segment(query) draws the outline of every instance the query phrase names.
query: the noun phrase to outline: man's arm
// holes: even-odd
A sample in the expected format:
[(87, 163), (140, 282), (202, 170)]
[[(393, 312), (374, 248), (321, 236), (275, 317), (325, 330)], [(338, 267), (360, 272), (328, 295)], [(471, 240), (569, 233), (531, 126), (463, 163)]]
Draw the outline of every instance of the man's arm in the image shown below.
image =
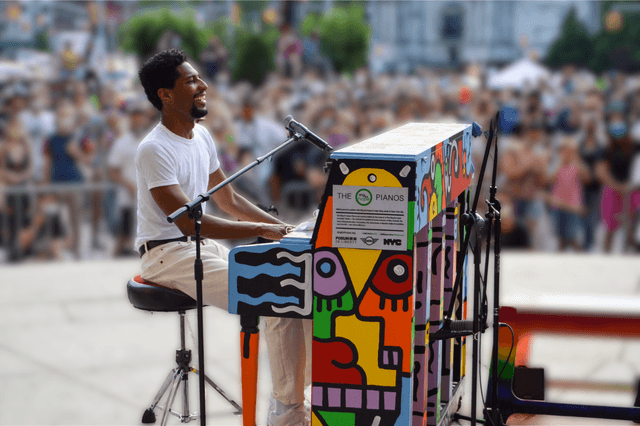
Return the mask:
[[(202, 221), (201, 233), (203, 237), (215, 239), (238, 239), (260, 237), (271, 240), (280, 240), (286, 233), (286, 225), (278, 223), (237, 222), (215, 217), (207, 214), (203, 214)], [(167, 216), (191, 201), (182, 190), (178, 184), (152, 188), (150, 192), (154, 200), (163, 212)], [(184, 235), (194, 235), (194, 230), (193, 224), (188, 215), (184, 215), (174, 223)]]
[[(225, 186), (211, 196), (221, 210), (235, 218), (244, 221), (249, 221), (274, 224), (282, 224), (284, 223), (271, 215), (265, 212), (261, 209), (236, 192), (230, 184)], [(208, 189), (211, 189), (226, 179), (224, 172), (220, 168), (209, 175)]]

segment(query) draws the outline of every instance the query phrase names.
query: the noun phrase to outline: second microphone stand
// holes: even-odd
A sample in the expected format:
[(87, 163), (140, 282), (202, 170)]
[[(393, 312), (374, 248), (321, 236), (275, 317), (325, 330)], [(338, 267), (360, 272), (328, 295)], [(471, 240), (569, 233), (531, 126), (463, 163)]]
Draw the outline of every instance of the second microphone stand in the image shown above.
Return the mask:
[[(500, 211), (500, 204), (496, 197), (496, 186), (498, 155), (497, 132), (498, 113), (495, 121), (491, 121), (487, 139), (487, 143), (472, 206), (469, 213), (463, 215), (462, 220), (464, 235), (461, 251), (463, 257), (458, 264), (456, 278), (449, 307), (445, 313), (442, 329), (433, 334), (433, 339), (439, 340), (469, 336), (473, 336), (472, 355), (472, 372), (471, 413), (470, 417), (460, 415), (456, 417), (471, 421), (472, 426), (476, 426), (477, 396), (480, 356), (479, 344), (480, 336), (487, 328), (487, 282), (489, 258), (492, 236), (495, 242), (494, 253), (493, 354), (492, 352), (490, 387), (491, 391), (490, 399), (484, 412), (486, 419), (494, 426), (504, 425), (500, 415), (497, 394), (498, 366), (499, 320), (499, 284), (501, 224)], [(463, 258), (467, 255), (470, 244), (474, 255), (473, 321), (453, 320), (456, 302), (462, 282), (462, 274), (465, 263)], [(486, 167), (490, 154), (492, 142), (494, 149), (492, 184), (490, 188), (490, 199), (486, 200), (488, 207), (487, 222), (477, 213), (477, 209)], [(480, 240), (487, 237), (487, 243), (484, 278), (480, 276), (481, 248)], [(492, 223), (496, 224), (492, 235)], [(475, 238), (471, 241), (472, 233)]]

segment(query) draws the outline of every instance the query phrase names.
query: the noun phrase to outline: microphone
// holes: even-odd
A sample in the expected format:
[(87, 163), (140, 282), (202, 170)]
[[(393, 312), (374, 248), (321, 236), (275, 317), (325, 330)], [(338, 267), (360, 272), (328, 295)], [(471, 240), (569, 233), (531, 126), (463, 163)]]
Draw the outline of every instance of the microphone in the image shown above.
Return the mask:
[(288, 115), (284, 120), (283, 123), (286, 129), (299, 134), (305, 139), (313, 144), (320, 149), (329, 153), (333, 152), (333, 148), (326, 142), (316, 135), (310, 131), (303, 125), (294, 120), (292, 116)]

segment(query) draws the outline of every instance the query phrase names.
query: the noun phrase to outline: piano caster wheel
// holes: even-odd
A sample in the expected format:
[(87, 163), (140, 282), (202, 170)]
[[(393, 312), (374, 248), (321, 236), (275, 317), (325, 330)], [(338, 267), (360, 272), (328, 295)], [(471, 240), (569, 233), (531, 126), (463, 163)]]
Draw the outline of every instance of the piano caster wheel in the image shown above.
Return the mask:
[(145, 410), (144, 414), (143, 414), (141, 422), (144, 424), (151, 424), (156, 422), (156, 417), (154, 412), (150, 407), (149, 409)]

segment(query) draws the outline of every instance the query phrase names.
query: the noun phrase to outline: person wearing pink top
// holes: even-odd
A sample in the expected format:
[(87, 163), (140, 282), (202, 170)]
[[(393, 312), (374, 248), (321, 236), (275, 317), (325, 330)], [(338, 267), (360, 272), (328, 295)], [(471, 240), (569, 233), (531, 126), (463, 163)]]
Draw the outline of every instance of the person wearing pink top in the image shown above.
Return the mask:
[(559, 160), (549, 176), (552, 184), (549, 200), (550, 211), (555, 225), (555, 231), (559, 241), (559, 249), (564, 250), (569, 244), (575, 251), (582, 251), (582, 246), (579, 241), (579, 233), (581, 225), (581, 217), (585, 212), (583, 185), (589, 178), (588, 168), (580, 158), (577, 141), (570, 137), (566, 137), (561, 140), (559, 151)]

